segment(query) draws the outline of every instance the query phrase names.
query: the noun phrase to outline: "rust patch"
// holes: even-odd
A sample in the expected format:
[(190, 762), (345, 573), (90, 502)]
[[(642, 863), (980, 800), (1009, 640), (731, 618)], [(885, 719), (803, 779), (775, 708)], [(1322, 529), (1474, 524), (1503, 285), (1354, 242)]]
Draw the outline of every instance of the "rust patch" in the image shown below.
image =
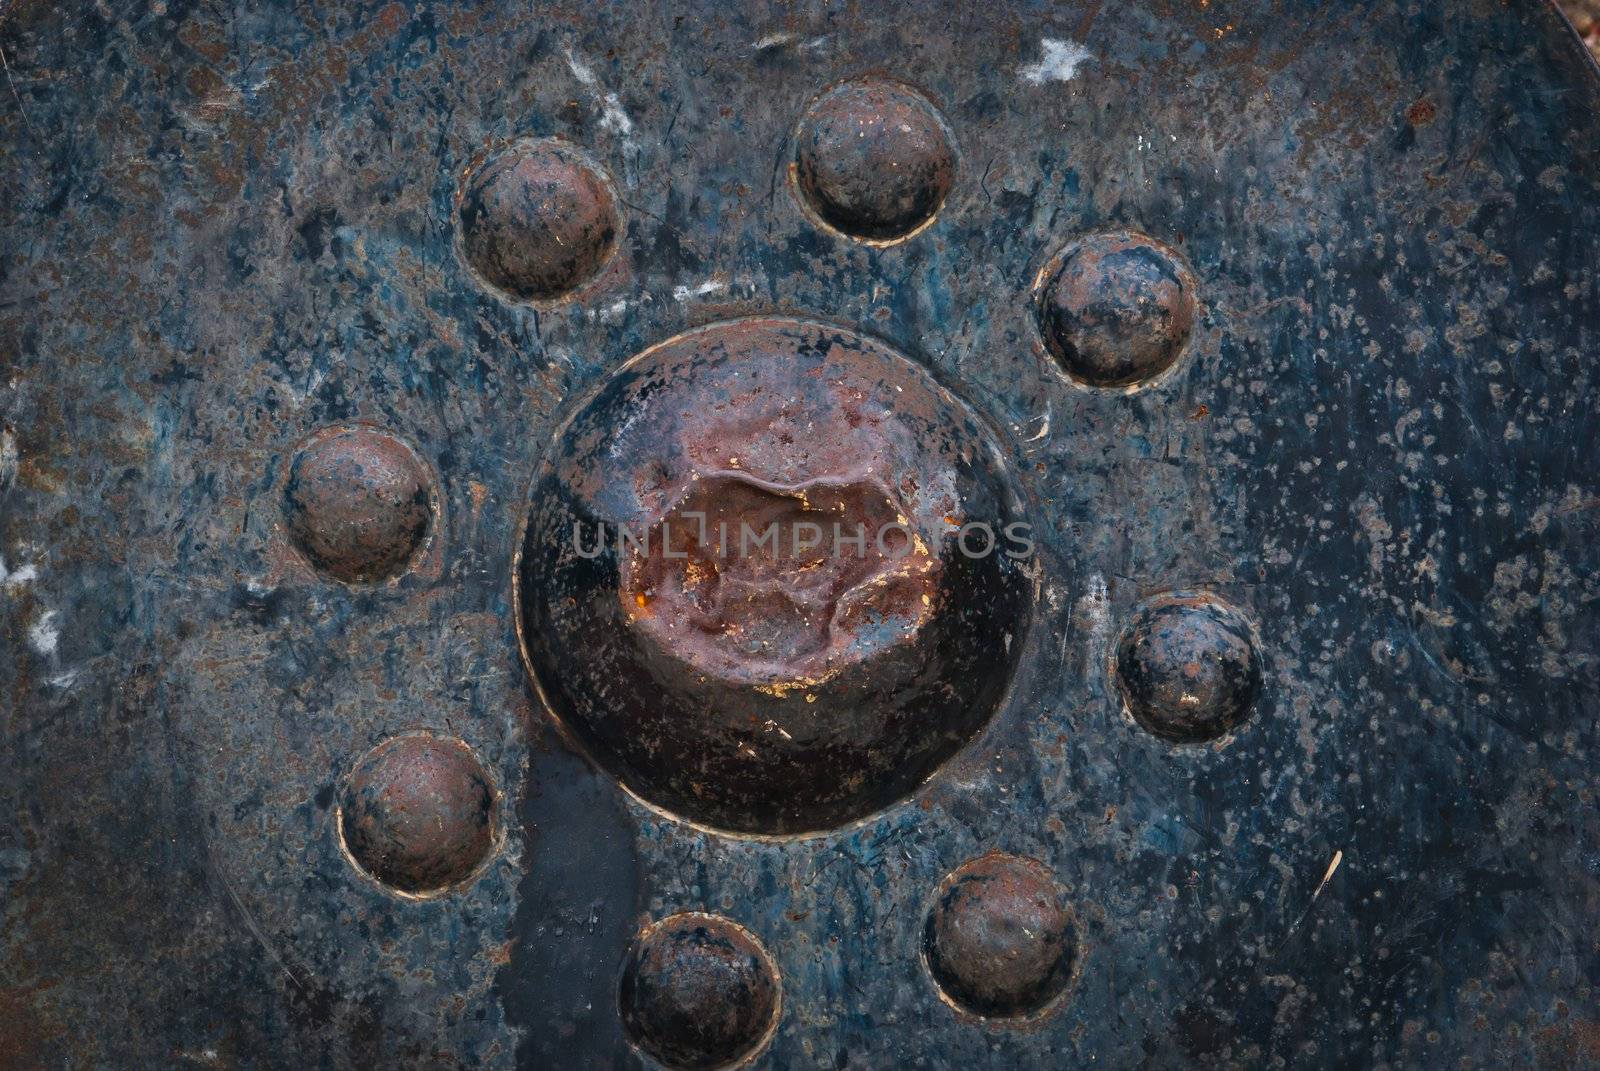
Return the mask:
[(824, 679), (842, 664), (861, 662), (890, 644), (907, 642), (930, 616), (938, 565), (923, 541), (903, 525), (906, 509), (884, 483), (872, 477), (814, 479), (797, 485), (777, 485), (737, 471), (697, 476), (661, 522), (625, 556), (619, 592), (626, 613), (660, 645), (702, 671), (728, 679), (764, 684)]
[(1433, 122), (1437, 114), (1437, 107), (1429, 98), (1421, 98), (1408, 107), (1405, 114), (1408, 122), (1414, 126), (1426, 125)]
[(415, 556), (432, 526), (434, 498), (431, 475), (415, 453), (397, 438), (366, 426), (343, 426), (320, 431), (295, 455), (285, 490), (285, 519), (295, 545), (316, 568), (345, 583), (384, 580), (400, 572)]
[(339, 832), (346, 850), (363, 871), (389, 887), (410, 895), (435, 894), (466, 881), (488, 857), (496, 839), (497, 794), (481, 764), (463, 742), (417, 732), (387, 740), (367, 754), (353, 770), (342, 793), (338, 818)]
[(1060, 888), (1046, 867), (1036, 861), (992, 851), (959, 867), (944, 880), (927, 917), (924, 934), (924, 954), (930, 971), (947, 1001), (963, 1012), (987, 1018), (1027, 1018), (1047, 1009), (1069, 987), (1077, 962), (1075, 929)]
[(845, 83), (823, 94), (806, 113), (796, 138), (794, 182), (806, 205), (823, 223), (847, 235), (868, 241), (887, 242), (907, 238), (931, 222), (953, 186), (957, 160), (951, 137), (936, 109), (925, 97), (906, 86), (880, 79)]
[(780, 1000), (780, 985), (776, 969), (760, 943), (747, 931), (726, 919), (694, 912), (669, 917), (647, 928), (635, 942), (624, 967), (619, 996), (623, 1024), (631, 1042), (670, 1068), (712, 1070), (746, 1061), (767, 1041), (776, 1025)]

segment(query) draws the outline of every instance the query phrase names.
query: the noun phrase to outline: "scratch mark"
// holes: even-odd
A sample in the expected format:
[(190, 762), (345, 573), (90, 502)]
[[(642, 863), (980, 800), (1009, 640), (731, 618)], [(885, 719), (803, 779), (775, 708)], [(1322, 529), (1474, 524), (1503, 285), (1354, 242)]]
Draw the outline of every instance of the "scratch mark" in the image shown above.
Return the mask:
[(210, 870), (218, 879), (248, 931), (266, 953), (302, 993), (306, 992), (305, 985), (263, 933), (253, 916), (216, 860), (213, 851)]
[(1288, 929), (1273, 951), (1274, 956), (1284, 947), (1314, 909), (1315, 902), (1332, 878), (1342, 862), (1342, 850), (1336, 850), (1325, 872), (1321, 881), (1305, 908), (1294, 922)]
[(19, 113), (30, 136), (38, 137), (26, 113), (26, 109), (15, 85), (14, 80), (2, 46), (0, 48), (0, 67), (4, 68), (9, 88), (18, 107)]
[(1332, 878), (1342, 862), (1342, 850), (1336, 850), (1319, 885), (1313, 894), (1312, 903), (1319, 896)]

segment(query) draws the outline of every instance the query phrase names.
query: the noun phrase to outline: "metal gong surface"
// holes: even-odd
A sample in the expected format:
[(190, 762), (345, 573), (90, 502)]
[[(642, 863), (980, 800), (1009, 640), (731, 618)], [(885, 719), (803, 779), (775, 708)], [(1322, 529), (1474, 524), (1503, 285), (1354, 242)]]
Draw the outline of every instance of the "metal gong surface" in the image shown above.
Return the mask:
[(1600, 1068), (1600, 675), (1600, 445), (1594, 351), (1600, 304), (1600, 79), (1570, 26), (1537, 0), (1066, 0), (1056, 3), (34, 3), (0, 6), (0, 1068)]

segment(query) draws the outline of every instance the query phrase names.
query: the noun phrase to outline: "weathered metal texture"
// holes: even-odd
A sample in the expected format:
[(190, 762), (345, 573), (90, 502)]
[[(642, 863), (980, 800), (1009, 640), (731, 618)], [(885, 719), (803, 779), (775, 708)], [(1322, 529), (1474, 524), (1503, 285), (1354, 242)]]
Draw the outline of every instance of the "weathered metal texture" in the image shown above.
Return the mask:
[(1022, 519), (1020, 497), (991, 430), (916, 365), (883, 345), (838, 327), (801, 320), (749, 319), (710, 326), (665, 342), (630, 362), (562, 424), (534, 481), (517, 580), (520, 635), (542, 698), (582, 749), (641, 798), (675, 815), (715, 828), (776, 835), (830, 829), (872, 814), (916, 789), (988, 722), (1010, 681), (1025, 641), (1034, 583), (1023, 543), (1000, 544)]
[(780, 983), (769, 956), (753, 936), (728, 920), (696, 913), (682, 913), (650, 925), (636, 939), (624, 964), (619, 991), (619, 1008), (625, 1030), (640, 1049), (670, 1066), (703, 1071), (738, 1064), (757, 1051), (776, 1025), (780, 1010)]
[(1134, 612), (1116, 646), (1114, 672), (1129, 718), (1146, 730), (1173, 743), (1200, 743), (1212, 741), (1240, 727), (1253, 713), (1262, 683), (1261, 661), (1249, 621), (1242, 613), (1213, 596), (1175, 591)]
[(406, 445), (379, 430), (360, 427), (337, 427), (317, 433), (292, 461), (285, 490), (284, 523), (290, 537), (313, 566), (346, 583), (385, 580), (400, 570), (417, 552), (433, 523), (433, 483), (424, 465)]
[(925, 923), (923, 952), (934, 982), (954, 1008), (980, 1018), (1015, 1019), (1038, 1015), (1066, 994), (1078, 956), (1074, 928), (1062, 891), (1045, 865), (992, 851), (957, 868), (940, 886)]
[(462, 743), (423, 733), (411, 733), (384, 741), (358, 763), (345, 784), (336, 817), (339, 836), (354, 865), (379, 882), (403, 895), (435, 895), (467, 880), (488, 857), (496, 839), (498, 795), (478, 761)]
[[(0, 1064), (9, 1067), (650, 1067), (623, 1021), (622, 974), (644, 926), (688, 911), (716, 917), (760, 942), (782, 1000), (751, 1059), (761, 1067), (1600, 1066), (1600, 817), (1596, 814), (1600, 457), (1593, 355), (1600, 259), (1600, 81), (1571, 29), (1535, 0), (1298, 0), (888, 4), (211, 4), (5, 5), (0, 33)], [(535, 474), (560, 425), (628, 359), (692, 329), (753, 316), (826, 324), (906, 358), (992, 429), (1035, 531), (1037, 594), (999, 707), (910, 797), (804, 837), (732, 836), (654, 810), (564, 743), (519, 664), (511, 576)], [(947, 876), (993, 850), (1038, 863), (1074, 921), (1075, 977), (1042, 1014), (988, 1019), (950, 1005), (925, 962), (928, 915)], [(419, 729), (467, 747), (501, 800), (486, 858), (460, 881), (411, 897), (353, 865), (339, 828), (343, 794), (363, 755)], [(1040, 332), (1047, 271), (1075, 241), (1147, 235), (1193, 279), (1193, 321), (1171, 366), (1102, 390), (1074, 380)], [(950, 140), (948, 166), (912, 138), (917, 174), (949, 177), (930, 219), (859, 233), (821, 218), (800, 180), (798, 132), (830, 89), (863, 80), (906, 89)], [(1125, 713), (1118, 638), (1173, 591), (1235, 608), (1261, 662), (1249, 717), (1209, 745), (1173, 746)], [(307, 554), (294, 459), (332, 428), (367, 427), (407, 447), (428, 503), (386, 476), (323, 502), (367, 555), (371, 523), (416, 545), (344, 580)], [(467, 259), (476, 203), (540, 234), (548, 187), (475, 194), (497, 153), (554, 138), (593, 174), (585, 258), (499, 245), (494, 264), (540, 277), (520, 294)], [(831, 164), (846, 193), (897, 150), (877, 138)]]

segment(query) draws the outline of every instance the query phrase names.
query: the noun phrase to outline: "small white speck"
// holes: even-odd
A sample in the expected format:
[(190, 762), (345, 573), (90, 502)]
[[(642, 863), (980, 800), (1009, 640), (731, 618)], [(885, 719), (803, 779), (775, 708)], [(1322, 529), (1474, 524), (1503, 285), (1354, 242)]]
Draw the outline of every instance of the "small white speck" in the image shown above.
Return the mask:
[(1342, 862), (1342, 849), (1336, 851), (1331, 859), (1320, 884), (1315, 891), (1312, 898), (1313, 902), (1317, 898), (1332, 878)]
[(1109, 634), (1111, 625), (1108, 607), (1109, 603), (1107, 586), (1103, 576), (1097, 573), (1091, 576), (1087, 593), (1081, 597), (1079, 605), (1089, 621), (1092, 649), (1098, 651), (1102, 649)]
[(1026, 440), (1028, 442), (1037, 442), (1046, 438), (1049, 434), (1051, 429), (1052, 415), (1051, 403), (1047, 400), (1046, 405), (1046, 409), (1041, 419), (1041, 425), (1039, 431), (1034, 435)]

